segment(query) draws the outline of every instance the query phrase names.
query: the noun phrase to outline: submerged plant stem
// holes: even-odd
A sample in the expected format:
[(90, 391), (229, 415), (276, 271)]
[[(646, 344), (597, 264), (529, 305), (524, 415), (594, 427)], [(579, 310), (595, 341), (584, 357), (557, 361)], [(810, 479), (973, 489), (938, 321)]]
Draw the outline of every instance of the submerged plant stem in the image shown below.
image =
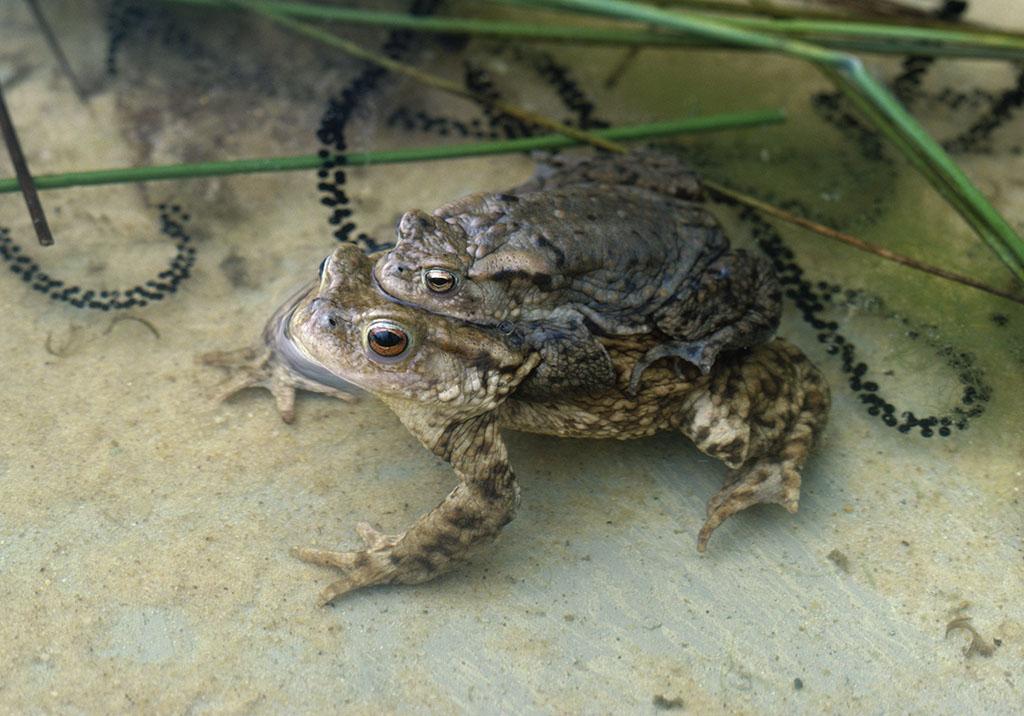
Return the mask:
[[(395, 28), (430, 33), (459, 34), (525, 41), (554, 42), (640, 47), (719, 48), (744, 49), (717, 41), (669, 31), (654, 31), (632, 27), (591, 27), (577, 25), (474, 18), (421, 16), (392, 12), (283, 0), (248, 0), (245, 5), (281, 16), (347, 24)], [(981, 59), (1024, 60), (1024, 37), (1004, 33), (902, 26), (875, 22), (825, 21), (755, 18), (734, 18), (715, 16), (718, 20), (741, 27), (762, 30), (792, 37), (803, 36), (827, 47), (869, 53), (902, 55), (913, 54)], [(234, 0), (162, 0), (167, 3), (211, 7), (230, 7)]]
[(20, 190), (22, 194), (40, 245), (45, 246), (53, 245), (54, 241), (46, 217), (45, 212), (37, 194), (33, 178), (23, 153), (15, 127), (6, 105), (2, 90), (0, 88), (0, 134), (6, 147), (16, 174), (16, 179), (13, 180), (13, 190)]
[[(35, 188), (39, 190), (145, 181), (174, 180), (240, 174), (279, 172), (314, 169), (324, 166), (325, 158), (316, 154), (285, 157), (242, 159), (216, 162), (190, 163), (37, 175), (33, 176)], [(343, 165), (358, 166), (437, 160), (565, 148), (580, 144), (577, 140), (559, 135), (544, 135), (536, 137), (368, 152), (354, 152), (332, 156), (334, 160)], [(674, 135), (755, 127), (781, 123), (786, 119), (782, 110), (762, 110), (700, 117), (595, 130), (594, 134), (613, 141), (646, 140)], [(17, 179), (0, 179), (0, 194), (19, 191)]]

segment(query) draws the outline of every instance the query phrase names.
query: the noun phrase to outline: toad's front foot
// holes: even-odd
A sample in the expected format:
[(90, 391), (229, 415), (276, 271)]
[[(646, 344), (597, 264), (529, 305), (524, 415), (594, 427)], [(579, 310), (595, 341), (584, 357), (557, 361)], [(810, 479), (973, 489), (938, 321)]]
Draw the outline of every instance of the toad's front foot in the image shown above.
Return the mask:
[(298, 389), (322, 393), (347, 401), (355, 400), (355, 396), (349, 391), (306, 376), (293, 368), (287, 361), (283, 361), (276, 350), (264, 345), (229, 351), (217, 351), (200, 355), (197, 360), (200, 364), (224, 368), (228, 371), (228, 378), (218, 387), (217, 400), (222, 401), (245, 389), (261, 387), (266, 389), (273, 395), (277, 409), (283, 421), (287, 423), (293, 422), (295, 415), (295, 396)]
[(319, 604), (325, 606), (342, 596), (354, 590), (375, 585), (399, 583), (414, 584), (428, 580), (435, 575), (436, 571), (425, 569), (424, 565), (414, 560), (403, 559), (395, 553), (395, 546), (404, 535), (391, 536), (380, 533), (366, 522), (356, 525), (356, 530), (366, 545), (366, 549), (354, 551), (337, 551), (314, 548), (294, 548), (292, 554), (302, 561), (341, 570), (343, 576), (323, 590), (320, 595)]
[[(706, 340), (698, 341), (667, 341), (651, 349), (635, 364), (630, 379), (628, 390), (631, 395), (636, 395), (643, 374), (654, 362), (667, 357), (678, 358), (696, 367), (705, 375), (710, 372), (721, 346)], [(681, 369), (677, 364), (677, 373)]]

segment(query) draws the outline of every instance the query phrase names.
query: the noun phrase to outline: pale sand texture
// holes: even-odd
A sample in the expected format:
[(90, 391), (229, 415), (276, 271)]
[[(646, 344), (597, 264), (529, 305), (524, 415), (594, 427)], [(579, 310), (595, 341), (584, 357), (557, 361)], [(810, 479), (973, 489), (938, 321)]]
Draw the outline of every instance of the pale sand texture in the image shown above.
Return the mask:
[[(289, 557), (292, 545), (352, 546), (359, 519), (396, 532), (439, 501), (452, 485), (450, 468), (428, 455), (381, 404), (301, 397), (294, 426), (281, 423), (265, 393), (251, 392), (220, 406), (209, 399), (221, 375), (193, 364), (197, 353), (248, 344), (291, 288), (309, 278), (332, 242), (312, 171), (297, 174), (44, 192), (57, 244), (48, 250), (35, 246), (18, 196), (0, 197), (0, 222), (52, 274), (92, 286), (127, 286), (154, 276), (172, 253), (157, 229), (155, 204), (178, 201), (189, 213), (198, 253), (194, 274), (172, 298), (128, 313), (153, 325), (51, 301), (0, 270), (0, 354), (5, 374), (0, 406), (0, 713), (578, 713), (649, 712), (681, 702), (693, 713), (1011, 713), (1024, 704), (1024, 575), (1021, 502), (1024, 464), (1024, 311), (1020, 306), (895, 267), (785, 227), (783, 232), (809, 275), (869, 294), (833, 314), (891, 400), (922, 415), (948, 411), (963, 389), (937, 350), (969, 351), (993, 393), (984, 415), (948, 439), (901, 434), (867, 415), (843, 373), (789, 303), (782, 331), (819, 363), (833, 387), (835, 412), (809, 468), (799, 515), (761, 507), (720, 527), (703, 557), (693, 549), (706, 501), (726, 472), (673, 434), (629, 443), (568, 441), (512, 434), (509, 448), (523, 488), (523, 509), (497, 543), (453, 574), (421, 587), (366, 590), (322, 610), (314, 596), (333, 576)], [(314, 132), (326, 102), (355, 71), (348, 61), (290, 36), (196, 11), (176, 16), (198, 41), (217, 48), (213, 62), (156, 39), (129, 42), (115, 80), (103, 77), (105, 31), (89, 3), (44, 3), (92, 95), (82, 105), (58, 70), (21, 2), (0, 3), (0, 76), (34, 171), (317, 151)], [(630, 121), (785, 104), (792, 115), (787, 128), (697, 140), (736, 183), (800, 197), (869, 239), (1007, 287), (1003, 268), (926, 186), (909, 174), (894, 178), (857, 158), (848, 141), (813, 115), (808, 99), (822, 81), (802, 64), (749, 55), (641, 53), (616, 90), (600, 89), (621, 51), (560, 54), (607, 118)], [(385, 239), (399, 211), (516, 183), (531, 173), (528, 158), (502, 158), (349, 171), (348, 187), (361, 229)], [(1016, 226), (1024, 229), (1024, 157), (1009, 150), (1024, 143), (1024, 116), (997, 132), (994, 154), (958, 158)], [(472, 109), (401, 83), (373, 96), (349, 137), (357, 149), (438, 141), (381, 126), (396, 102), (469, 118)], [(514, 98), (555, 112), (550, 93), (530, 90), (538, 77), (479, 45), (466, 55), (490, 68)], [(942, 63), (928, 86), (1007, 88), (1015, 77), (1004, 64)], [(976, 2), (976, 17), (1024, 26), (1017, 0)], [(967, 632), (945, 633), (948, 621), (968, 615), (993, 655), (965, 655)], [(926, 102), (919, 109), (940, 135), (970, 120)], [(750, 240), (741, 224), (724, 212), (739, 245)], [(459, 64), (434, 57), (439, 69), (459, 78)], [(862, 220), (862, 209), (879, 202), (878, 220)]]

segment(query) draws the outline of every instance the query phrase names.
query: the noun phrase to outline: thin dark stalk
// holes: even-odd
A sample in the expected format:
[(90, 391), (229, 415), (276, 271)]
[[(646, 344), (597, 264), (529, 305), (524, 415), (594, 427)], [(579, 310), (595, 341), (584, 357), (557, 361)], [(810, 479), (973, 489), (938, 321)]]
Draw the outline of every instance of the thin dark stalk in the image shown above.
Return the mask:
[(14, 125), (7, 108), (3, 95), (2, 89), (0, 89), (0, 128), (17, 177), (17, 181), (30, 215), (40, 245), (45, 246), (53, 245), (54, 241), (41, 203), (37, 194), (33, 179), (22, 151)]
[(62, 71), (68, 79), (75, 93), (81, 101), (85, 102), (86, 94), (71, 66), (55, 34), (35, 0), (25, 0), (43, 36)]

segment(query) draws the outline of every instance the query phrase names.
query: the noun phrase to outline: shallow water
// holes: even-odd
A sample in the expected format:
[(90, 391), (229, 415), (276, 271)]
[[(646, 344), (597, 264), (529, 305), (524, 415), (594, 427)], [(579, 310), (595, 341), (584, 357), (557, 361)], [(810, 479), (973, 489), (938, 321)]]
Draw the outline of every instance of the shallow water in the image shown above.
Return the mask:
[[(382, 404), (300, 397), (295, 425), (282, 424), (265, 392), (251, 391), (220, 405), (210, 399), (222, 375), (193, 362), (203, 352), (249, 344), (291, 289), (312, 277), (340, 225), (386, 242), (402, 209), (433, 206), (471, 191), (509, 187), (531, 175), (532, 161), (520, 156), (346, 170), (350, 217), (333, 226), (314, 172), (63, 190), (42, 193), (58, 244), (40, 249), (18, 196), (0, 198), (0, 224), (50, 276), (99, 291), (145, 284), (175, 259), (175, 241), (159, 229), (180, 224), (196, 259), (175, 293), (125, 311), (87, 310), (46, 296), (4, 270), (0, 279), (4, 316), (0, 348), (8, 375), (0, 399), (0, 575), (6, 618), (0, 622), (0, 711), (254, 713), (331, 711), (590, 713), (684, 708), (695, 712), (1010, 712), (1024, 700), (1024, 629), (1022, 541), (1024, 311), (1013, 303), (888, 264), (783, 224), (760, 224), (727, 207), (713, 207), (739, 246), (759, 243), (802, 272), (780, 330), (820, 366), (834, 390), (831, 422), (806, 470), (799, 514), (771, 507), (751, 509), (721, 526), (704, 556), (693, 549), (706, 504), (726, 471), (674, 434), (625, 443), (508, 435), (523, 494), (522, 510), (496, 543), (452, 574), (418, 587), (366, 589), (325, 610), (313, 605), (332, 574), (289, 557), (293, 545), (354, 546), (353, 524), (367, 518), (394, 533), (435, 505), (454, 483), (450, 468), (424, 451)], [(316, 152), (324, 108), (362, 71), (360, 66), (319, 47), (225, 13), (153, 12), (129, 22), (109, 76), (104, 13), (57, 1), (46, 8), (89, 98), (78, 101), (21, 3), (0, 4), (0, 77), (33, 171)], [(824, 120), (827, 84), (799, 63), (751, 55), (642, 51), (612, 89), (603, 85), (624, 52), (540, 47), (525, 56), (482, 42), (460, 49), (431, 43), (410, 46), (407, 57), (458, 79), (468, 66), (484, 71), (504, 97), (565, 119), (575, 116), (551, 86), (583, 91), (598, 119), (619, 123), (783, 105), (791, 117), (785, 127), (700, 136), (679, 143), (707, 175), (801, 210), (872, 241), (1008, 288), (1007, 272), (963, 223), (888, 150), (874, 158), (872, 139)], [(358, 98), (344, 133), (351, 150), (427, 145), (443, 138), (400, 121), (418, 112), (488, 125), (471, 105), (384, 78)], [(984, 103), (952, 109), (941, 91), (1002, 93), (1017, 81), (1006, 64), (939, 62), (927, 73), (914, 108), (939, 137), (952, 138), (985, 113)], [(1024, 230), (1023, 123), (1019, 115), (957, 158), (1016, 227)], [(1013, 3), (973, 2), (973, 16), (1009, 26)], [(946, 625), (967, 615), (991, 655), (969, 651), (970, 634)], [(879, 74), (897, 76), (899, 62), (871, 62)], [(384, 33), (359, 31), (355, 37), (378, 46)]]

